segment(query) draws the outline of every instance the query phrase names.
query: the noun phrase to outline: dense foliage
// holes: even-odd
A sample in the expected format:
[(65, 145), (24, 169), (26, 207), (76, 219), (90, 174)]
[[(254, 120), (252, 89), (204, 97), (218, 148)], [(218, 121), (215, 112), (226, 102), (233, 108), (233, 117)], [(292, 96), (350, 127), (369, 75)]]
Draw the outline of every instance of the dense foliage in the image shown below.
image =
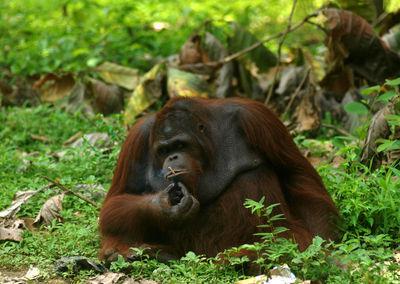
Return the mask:
[[(86, 68), (95, 66), (103, 61), (112, 61), (128, 66), (148, 69), (152, 63), (150, 59), (161, 56), (165, 57), (177, 53), (180, 47), (195, 28), (208, 19), (220, 21), (236, 21), (249, 28), (261, 37), (281, 31), (290, 12), (291, 1), (269, 1), (267, 6), (262, 0), (245, 1), (221, 2), (209, 0), (200, 2), (176, 1), (144, 1), (76, 0), (53, 1), (45, 0), (37, 0), (21, 1), (5, 0), (0, 2), (0, 64), (11, 67), (13, 73), (31, 74), (44, 73), (61, 70), (68, 71), (81, 71)], [(316, 8), (323, 1), (310, 1), (310, 3), (300, 3), (297, 19)], [(156, 23), (164, 23), (166, 28), (158, 32)]]

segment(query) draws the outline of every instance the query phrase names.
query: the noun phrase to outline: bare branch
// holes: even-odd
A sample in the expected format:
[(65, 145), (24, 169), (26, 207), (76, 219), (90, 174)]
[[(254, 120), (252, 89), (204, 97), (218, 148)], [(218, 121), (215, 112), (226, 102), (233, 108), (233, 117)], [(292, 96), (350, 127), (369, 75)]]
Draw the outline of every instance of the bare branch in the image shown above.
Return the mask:
[(295, 91), (292, 95), (286, 108), (282, 117), (285, 118), (289, 110), (292, 105), (295, 98), (298, 94), (305, 83), (310, 74), (311, 70), (311, 68), (308, 68), (308, 69), (304, 75), (302, 80), (300, 84), (298, 86)]
[(250, 46), (242, 50), (224, 58), (221, 63), (226, 63), (231, 61), (242, 55), (251, 51), (269, 41), (276, 38), (280, 37), (289, 32), (291, 32), (295, 30), (304, 24), (309, 21), (310, 18), (315, 17), (318, 13), (318, 11), (315, 12), (305, 17), (303, 20), (296, 24), (290, 27), (289, 29), (273, 35)]
[(71, 194), (89, 203), (95, 207), (97, 208), (98, 206), (95, 202), (73, 191), (72, 191), (56, 181), (53, 180), (48, 177), (41, 175), (39, 176), (49, 181), (59, 188), (67, 193)]
[(267, 106), (272, 96), (273, 90), (274, 90), (273, 86), (274, 86), (278, 75), (281, 57), (281, 49), (284, 41), (291, 28), (291, 23), (293, 15), (297, 2), (297, 0), (294, 0), (293, 3), (291, 11), (289, 16), (286, 30), (283, 33), (280, 39), (278, 47), (278, 56), (273, 79), (271, 84), (269, 90), (267, 97), (264, 103)]
[(320, 125), (323, 127), (330, 128), (336, 131), (345, 136), (357, 138), (355, 136), (344, 130), (334, 125), (323, 123)]

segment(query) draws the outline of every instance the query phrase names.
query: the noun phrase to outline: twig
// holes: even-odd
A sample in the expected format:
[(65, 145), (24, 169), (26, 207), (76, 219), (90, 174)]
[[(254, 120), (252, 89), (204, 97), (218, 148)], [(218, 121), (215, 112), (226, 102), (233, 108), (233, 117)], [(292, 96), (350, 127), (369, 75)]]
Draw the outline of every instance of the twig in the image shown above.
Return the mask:
[(56, 181), (53, 180), (48, 177), (41, 175), (39, 176), (49, 181), (67, 193), (74, 195), (79, 198), (89, 203), (95, 207), (99, 207), (98, 206), (96, 203), (89, 199), (84, 196), (81, 195), (65, 187), (61, 184)]
[(333, 129), (343, 135), (350, 137), (354, 137), (356, 138), (355, 136), (344, 130), (339, 128), (336, 126), (330, 124), (322, 123), (321, 126)]
[(376, 27), (380, 25), (389, 15), (388, 13), (384, 12), (378, 16), (371, 25), (374, 27)]
[(180, 67), (184, 66), (188, 68), (192, 67), (190, 65), (200, 68), (205, 65), (211, 67), (216, 68), (223, 64), (227, 63), (253, 50), (267, 42), (276, 38), (278, 38), (285, 34), (293, 31), (297, 29), (303, 25), (303, 24), (308, 23), (310, 19), (317, 16), (319, 12), (319, 10), (316, 11), (306, 16), (303, 20), (292, 26), (290, 28), (286, 30), (273, 35), (265, 39), (255, 43), (252, 45), (242, 50), (232, 54), (219, 61), (213, 61), (201, 63), (183, 65)]
[(297, 87), (295, 91), (292, 95), (286, 108), (283, 115), (283, 118), (285, 118), (289, 110), (292, 105), (295, 98), (299, 93), (301, 89), (305, 83), (310, 74), (311, 70), (311, 68), (308, 68), (308, 69), (304, 75), (302, 80), (298, 86)]
[(295, 30), (304, 24), (309, 21), (309, 19), (318, 15), (319, 11), (317, 11), (305, 17), (303, 20), (296, 24), (290, 27), (290, 29), (276, 34), (269, 37), (261, 41), (257, 42), (250, 46), (242, 50), (224, 58), (221, 62), (222, 63), (226, 63), (231, 61), (242, 55), (251, 51), (265, 43), (273, 39), (280, 37), (286, 33), (290, 32)]
[(283, 33), (280, 39), (278, 47), (278, 52), (277, 62), (275, 68), (274, 76), (271, 84), (269, 90), (267, 97), (264, 103), (266, 105), (268, 105), (273, 93), (274, 87), (278, 74), (279, 66), (280, 66), (281, 54), (281, 49), (284, 41), (291, 27), (291, 23), (293, 15), (297, 2), (297, 0), (294, 0), (293, 3), (292, 7), (288, 20), (287, 27)]

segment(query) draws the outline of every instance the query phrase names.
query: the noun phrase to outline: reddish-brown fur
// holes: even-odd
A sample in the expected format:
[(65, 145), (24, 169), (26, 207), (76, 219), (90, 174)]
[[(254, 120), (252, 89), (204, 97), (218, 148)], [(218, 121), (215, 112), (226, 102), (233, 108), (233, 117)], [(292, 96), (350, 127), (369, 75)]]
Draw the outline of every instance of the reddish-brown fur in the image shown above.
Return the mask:
[[(243, 206), (246, 197), (258, 201), (264, 196), (266, 205), (281, 203), (274, 209), (273, 214), (284, 213), (285, 220), (277, 222), (276, 226), (284, 226), (291, 230), (281, 234), (287, 238), (293, 238), (303, 251), (311, 242), (313, 237), (318, 235), (326, 239), (336, 239), (335, 226), (331, 219), (339, 214), (320, 177), (311, 165), (303, 156), (293, 141), (289, 133), (276, 115), (260, 103), (244, 99), (229, 99), (209, 100), (196, 98), (172, 100), (158, 114), (140, 119), (132, 128), (122, 148), (111, 186), (100, 213), (100, 230), (103, 236), (101, 258), (107, 258), (111, 251), (127, 255), (130, 247), (149, 246), (163, 251), (167, 256), (180, 257), (188, 251), (213, 256), (227, 248), (260, 240), (253, 234), (263, 230), (256, 226), (264, 222)], [(167, 118), (176, 103), (185, 100), (193, 107), (193, 112), (198, 113), (199, 117), (211, 125), (222, 111), (235, 113), (233, 121), (239, 128), (243, 140), (258, 152), (263, 162), (257, 168), (243, 172), (236, 176), (212, 202), (200, 203), (200, 209), (191, 221), (177, 227), (168, 227), (150, 199), (164, 188), (148, 190), (145, 166), (155, 160), (151, 143), (154, 132)], [(205, 145), (211, 148), (211, 156), (215, 156), (213, 145)], [(208, 116), (203, 114), (203, 109), (207, 112)], [(225, 141), (213, 141), (218, 144)], [(195, 188), (190, 192), (195, 195)], [(182, 121), (183, 125), (188, 122)]]

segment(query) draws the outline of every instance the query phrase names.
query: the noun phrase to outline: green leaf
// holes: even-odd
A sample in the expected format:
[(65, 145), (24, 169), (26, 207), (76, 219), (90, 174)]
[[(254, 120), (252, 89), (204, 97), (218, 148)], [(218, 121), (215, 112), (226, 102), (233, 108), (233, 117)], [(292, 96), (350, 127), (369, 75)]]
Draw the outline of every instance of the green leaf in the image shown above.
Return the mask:
[(352, 102), (347, 104), (346, 104), (344, 108), (347, 113), (354, 114), (366, 114), (368, 113), (368, 109), (367, 108), (364, 104), (357, 102)]
[(364, 95), (369, 95), (374, 91), (378, 91), (380, 90), (380, 86), (378, 85), (374, 85), (376, 86), (369, 87), (362, 90), (361, 93)]
[(400, 178), (400, 170), (397, 169), (393, 167), (390, 167), (390, 168), (396, 176)]
[(397, 79), (390, 80), (385, 83), (385, 85), (396, 86), (400, 85), (400, 78), (395, 78)]
[(110, 62), (105, 62), (100, 65), (92, 69), (102, 78), (102, 79), (108, 83), (117, 85), (125, 88), (129, 90), (134, 90), (139, 83), (140, 79), (139, 74), (139, 70), (123, 66)]
[(392, 141), (388, 140), (385, 140), (385, 142), (377, 147), (377, 152), (381, 152), (395, 150), (399, 150), (400, 148), (400, 141), (396, 140)]
[(387, 120), (389, 124), (389, 125), (400, 126), (400, 116), (398, 115), (386, 115), (385, 117)]
[(102, 60), (99, 58), (92, 57), (88, 59), (86, 63), (88, 67), (94, 67)]
[(376, 99), (377, 103), (379, 101), (387, 102), (393, 97), (397, 94), (396, 93), (394, 90), (389, 90), (391, 91), (388, 91), (381, 95)]

